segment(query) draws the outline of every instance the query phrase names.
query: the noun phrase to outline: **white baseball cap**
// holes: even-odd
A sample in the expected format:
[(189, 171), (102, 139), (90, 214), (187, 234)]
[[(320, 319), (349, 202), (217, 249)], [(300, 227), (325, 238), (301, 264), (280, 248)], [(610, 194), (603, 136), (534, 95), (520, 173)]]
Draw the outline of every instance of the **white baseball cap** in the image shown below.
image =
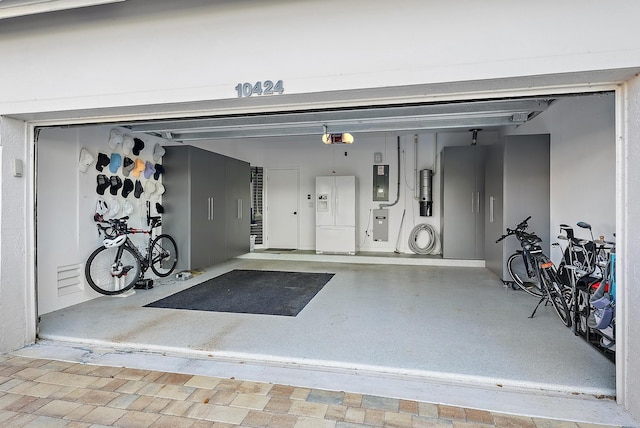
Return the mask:
[(90, 153), (84, 148), (82, 148), (80, 152), (79, 162), (78, 163), (78, 167), (81, 172), (85, 173), (90, 165), (94, 162), (95, 159), (93, 155)]
[(108, 144), (111, 149), (113, 150), (117, 150), (119, 145), (123, 144), (123, 136), (121, 131), (117, 129), (112, 129), (110, 132), (110, 136)]
[(155, 162), (159, 162), (161, 158), (165, 155), (166, 151), (159, 143), (156, 143), (154, 147), (153, 154), (153, 158)]
[(128, 199), (126, 200), (125, 200), (122, 206), (123, 214), (128, 216), (132, 214), (134, 211), (134, 207), (132, 203)]

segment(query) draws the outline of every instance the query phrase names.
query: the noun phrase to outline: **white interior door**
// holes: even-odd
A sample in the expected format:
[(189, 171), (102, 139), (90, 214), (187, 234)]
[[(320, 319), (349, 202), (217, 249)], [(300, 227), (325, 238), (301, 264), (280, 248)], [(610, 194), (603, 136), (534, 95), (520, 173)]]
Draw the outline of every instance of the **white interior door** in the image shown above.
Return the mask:
[(266, 242), (267, 248), (292, 249), (298, 249), (298, 216), (299, 208), (298, 203), (299, 199), (298, 195), (299, 191), (299, 171), (296, 169), (268, 169), (266, 176)]

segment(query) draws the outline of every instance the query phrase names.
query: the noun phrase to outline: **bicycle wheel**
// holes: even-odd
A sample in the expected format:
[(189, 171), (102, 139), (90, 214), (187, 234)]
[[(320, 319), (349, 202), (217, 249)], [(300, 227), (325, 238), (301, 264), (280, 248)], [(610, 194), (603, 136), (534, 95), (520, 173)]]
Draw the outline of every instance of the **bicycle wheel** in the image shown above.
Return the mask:
[(122, 253), (118, 260), (118, 248), (107, 248), (103, 246), (94, 251), (89, 257), (85, 266), (85, 276), (90, 286), (96, 291), (102, 294), (109, 295), (115, 295), (120, 294), (132, 288), (139, 277), (140, 273), (140, 262), (131, 250), (126, 247), (122, 247)]
[(565, 326), (570, 327), (572, 326), (571, 312), (568, 307), (565, 294), (560, 287), (557, 280), (554, 279), (548, 270), (544, 269), (540, 271), (543, 278), (544, 285), (547, 290), (548, 298), (551, 302), (557, 314)]
[(540, 287), (540, 283), (537, 276), (534, 272), (532, 277), (530, 277), (525, 266), (522, 254), (518, 253), (514, 253), (509, 258), (507, 262), (507, 266), (509, 273), (518, 287), (522, 290), (534, 297), (541, 298), (542, 296), (542, 291)]
[(170, 235), (162, 234), (154, 239), (151, 245), (151, 268), (154, 273), (160, 277), (165, 277), (171, 274), (175, 268), (178, 260), (178, 252), (176, 242)]

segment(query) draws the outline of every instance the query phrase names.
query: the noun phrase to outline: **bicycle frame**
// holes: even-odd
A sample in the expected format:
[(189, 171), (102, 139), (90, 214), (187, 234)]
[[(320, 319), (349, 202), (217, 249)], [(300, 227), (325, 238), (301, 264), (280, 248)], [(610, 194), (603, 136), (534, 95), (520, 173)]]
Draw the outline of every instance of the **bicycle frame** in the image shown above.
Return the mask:
[[(127, 238), (123, 246), (127, 246), (134, 254), (140, 261), (141, 265), (141, 270), (140, 277), (142, 278), (145, 272), (149, 269), (153, 262), (152, 257), (151, 244), (153, 241), (153, 230), (155, 226), (152, 226), (149, 230), (131, 228), (127, 229)], [(148, 235), (148, 238), (146, 246), (146, 257), (142, 254), (137, 246), (136, 246), (128, 235), (133, 234), (140, 234), (140, 233)], [(118, 257), (122, 256), (122, 251), (120, 248), (118, 251)]]
[[(537, 309), (542, 302), (546, 300), (550, 302), (552, 298), (551, 293), (550, 284), (547, 284), (547, 280), (550, 279), (552, 283), (562, 284), (559, 280), (553, 264), (543, 253), (541, 248), (537, 252), (538, 256), (534, 258), (536, 270), (536, 273), (540, 279), (541, 289), (543, 291), (543, 295), (529, 318), (533, 318)], [(545, 274), (542, 274), (544, 270)], [(548, 275), (548, 278), (545, 276)]]
[[(501, 236), (496, 242), (497, 243), (503, 240), (507, 237), (513, 235), (518, 239), (522, 249), (517, 252), (521, 255), (529, 278), (533, 278), (534, 274), (538, 281), (537, 287), (540, 291), (539, 295), (540, 299), (529, 318), (533, 318), (538, 308), (542, 302), (550, 302), (554, 307), (559, 316), (565, 325), (571, 326), (572, 322), (570, 315), (570, 311), (567, 307), (565, 298), (562, 289), (562, 284), (559, 280), (555, 267), (547, 255), (544, 254), (540, 244), (541, 240), (537, 235), (526, 232), (529, 217), (512, 229), (507, 228), (507, 233)], [(518, 285), (523, 289), (523, 285), (518, 281)]]
[[(124, 243), (118, 247), (116, 254), (115, 260), (120, 260), (122, 256), (124, 247), (128, 248), (140, 262), (140, 272), (137, 280), (141, 280), (146, 272), (152, 265), (155, 260), (152, 259), (153, 255), (151, 246), (154, 238), (153, 233), (155, 228), (161, 225), (160, 217), (153, 217), (147, 216), (147, 222), (150, 228), (146, 229), (141, 229), (125, 227), (127, 223), (120, 223), (120, 227), (116, 224), (108, 227), (98, 225), (98, 229), (108, 237), (107, 231), (109, 227), (115, 227), (114, 231), (119, 235), (126, 234), (126, 239)], [(143, 234), (148, 235), (146, 246), (146, 255), (143, 255), (139, 248), (132, 240), (129, 235), (134, 235), (136, 234)], [(128, 219), (128, 216), (123, 219)]]
[(518, 250), (516, 251), (522, 255), (524, 265), (527, 273), (530, 278), (532, 277), (532, 274), (536, 274), (537, 276), (537, 272), (531, 270), (531, 268), (534, 263), (532, 263), (533, 259), (532, 255), (530, 250), (523, 248), (522, 250)]

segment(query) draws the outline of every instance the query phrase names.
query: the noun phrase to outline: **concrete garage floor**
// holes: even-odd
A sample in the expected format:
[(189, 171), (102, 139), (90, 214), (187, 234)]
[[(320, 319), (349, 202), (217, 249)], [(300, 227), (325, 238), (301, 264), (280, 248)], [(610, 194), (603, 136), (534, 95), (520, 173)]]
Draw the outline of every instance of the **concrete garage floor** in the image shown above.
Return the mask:
[[(429, 266), (311, 262), (238, 258), (214, 267), (188, 281), (160, 280), (152, 290), (140, 290), (128, 297), (103, 297), (42, 316), (39, 337), (44, 340), (30, 352), (89, 362), (225, 376), (232, 372), (252, 380), (296, 384), (340, 390), (368, 389), (364, 392), (472, 407), (525, 414), (528, 406), (538, 407), (530, 395), (538, 396), (540, 417), (572, 417), (566, 413), (606, 407), (606, 412), (620, 412), (613, 400), (594, 400), (594, 396), (615, 396), (615, 365), (562, 325), (552, 307), (540, 307), (534, 319), (527, 318), (537, 302), (530, 296), (504, 287), (492, 273), (481, 267)], [(143, 308), (147, 304), (233, 269), (254, 269), (336, 273), (297, 317), (288, 317)], [(544, 404), (551, 397), (553, 405)]]

